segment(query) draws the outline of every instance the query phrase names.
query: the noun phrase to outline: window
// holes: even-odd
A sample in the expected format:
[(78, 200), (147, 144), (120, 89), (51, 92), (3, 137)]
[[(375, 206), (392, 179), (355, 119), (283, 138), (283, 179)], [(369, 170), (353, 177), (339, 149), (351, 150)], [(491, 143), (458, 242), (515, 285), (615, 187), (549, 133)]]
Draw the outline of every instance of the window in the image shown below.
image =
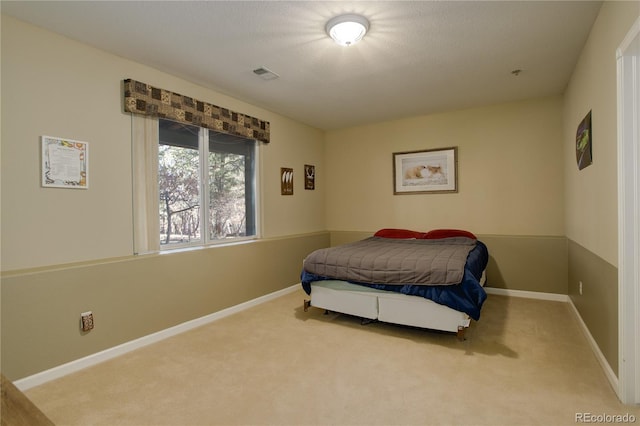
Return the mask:
[(168, 120), (159, 119), (158, 171), (160, 244), (162, 248), (207, 244), (219, 241), (257, 236), (256, 222), (256, 141)]

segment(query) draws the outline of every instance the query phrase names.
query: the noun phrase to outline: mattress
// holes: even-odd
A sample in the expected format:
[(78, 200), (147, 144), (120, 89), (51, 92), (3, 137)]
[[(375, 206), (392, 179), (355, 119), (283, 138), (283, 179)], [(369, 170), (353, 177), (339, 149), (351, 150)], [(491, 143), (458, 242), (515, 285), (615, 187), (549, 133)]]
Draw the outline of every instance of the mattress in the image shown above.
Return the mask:
[[(467, 314), (475, 320), (479, 319), (482, 305), (486, 298), (486, 293), (479, 282), (488, 261), (488, 252), (486, 246), (478, 240), (477, 245), (469, 254), (461, 283), (457, 285), (431, 286), (406, 284), (406, 285), (375, 284), (355, 282), (351, 281), (352, 284), (371, 289), (381, 290), (411, 296), (418, 296)], [(311, 285), (325, 280), (332, 281), (337, 279), (329, 277), (312, 274), (303, 269), (301, 276), (301, 284), (307, 294), (311, 294)]]

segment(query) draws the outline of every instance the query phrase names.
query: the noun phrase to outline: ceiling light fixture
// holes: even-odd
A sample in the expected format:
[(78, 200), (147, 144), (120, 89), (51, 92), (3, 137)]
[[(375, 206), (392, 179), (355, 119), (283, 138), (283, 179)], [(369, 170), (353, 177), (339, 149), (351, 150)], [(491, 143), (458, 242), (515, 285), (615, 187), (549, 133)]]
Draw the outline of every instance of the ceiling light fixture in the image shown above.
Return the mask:
[(353, 14), (346, 14), (337, 16), (329, 20), (326, 25), (326, 32), (335, 42), (343, 46), (350, 46), (361, 40), (369, 29), (369, 22), (364, 16)]

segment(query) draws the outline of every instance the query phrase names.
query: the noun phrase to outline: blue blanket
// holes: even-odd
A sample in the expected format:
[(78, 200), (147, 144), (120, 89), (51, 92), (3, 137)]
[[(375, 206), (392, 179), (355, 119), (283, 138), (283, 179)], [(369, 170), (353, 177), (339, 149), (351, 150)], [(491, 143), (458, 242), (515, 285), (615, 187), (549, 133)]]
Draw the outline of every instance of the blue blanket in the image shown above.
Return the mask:
[[(487, 296), (485, 291), (479, 282), (488, 262), (488, 251), (486, 245), (478, 240), (475, 248), (468, 254), (462, 281), (459, 285), (402, 285), (372, 284), (356, 282), (351, 283), (378, 289), (427, 298), (435, 302), (465, 313), (475, 320), (479, 320), (481, 308)], [(336, 278), (324, 277), (309, 273), (303, 269), (301, 276), (301, 284), (307, 294), (311, 295), (311, 282)]]

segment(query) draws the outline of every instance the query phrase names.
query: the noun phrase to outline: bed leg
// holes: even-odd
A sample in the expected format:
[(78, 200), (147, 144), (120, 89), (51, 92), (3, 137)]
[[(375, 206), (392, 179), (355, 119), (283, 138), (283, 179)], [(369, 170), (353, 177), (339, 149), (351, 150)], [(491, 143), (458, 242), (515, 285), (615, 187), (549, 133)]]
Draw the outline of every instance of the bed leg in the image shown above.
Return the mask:
[(329, 315), (330, 311), (326, 309), (325, 310), (324, 315)]
[(457, 335), (457, 337), (459, 341), (463, 341), (466, 340), (465, 337), (465, 331), (467, 329), (463, 326), (458, 326)]
[(305, 299), (303, 302), (303, 306), (304, 312), (307, 312), (309, 308), (311, 305), (311, 301)]

